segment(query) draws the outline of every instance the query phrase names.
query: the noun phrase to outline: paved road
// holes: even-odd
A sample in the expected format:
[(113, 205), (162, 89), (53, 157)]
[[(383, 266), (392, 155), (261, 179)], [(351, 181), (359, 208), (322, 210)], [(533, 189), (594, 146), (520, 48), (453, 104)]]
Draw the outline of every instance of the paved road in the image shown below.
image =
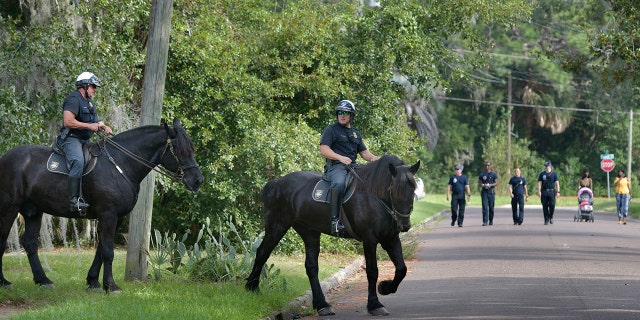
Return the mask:
[[(449, 216), (433, 226), (431, 231), (420, 233), (417, 260), (409, 265), (409, 273), (395, 294), (380, 297), (381, 301), (391, 314), (383, 319), (640, 319), (640, 221), (632, 220), (626, 225), (617, 225), (617, 217), (610, 213), (596, 213), (594, 223), (572, 221), (576, 208), (557, 209), (554, 224), (544, 226), (540, 206), (527, 206), (524, 225), (513, 225), (510, 209), (497, 208), (493, 226), (481, 226), (480, 208), (469, 207), (463, 228), (451, 227)], [(320, 319), (371, 319), (366, 310), (366, 294), (362, 292), (365, 279), (361, 270), (358, 281), (344, 285), (327, 295), (327, 300), (339, 309), (337, 315)]]

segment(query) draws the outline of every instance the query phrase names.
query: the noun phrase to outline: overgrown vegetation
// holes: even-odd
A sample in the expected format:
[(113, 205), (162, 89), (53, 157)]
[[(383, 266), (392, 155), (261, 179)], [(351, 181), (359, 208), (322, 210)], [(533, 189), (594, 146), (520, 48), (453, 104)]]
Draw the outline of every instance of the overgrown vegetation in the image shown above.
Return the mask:
[[(296, 170), (323, 171), (323, 160), (318, 151), (319, 132), (334, 120), (332, 111), (337, 101), (346, 97), (356, 103), (358, 114), (354, 122), (375, 154), (394, 153), (409, 163), (422, 159), (421, 176), (428, 192), (442, 192), (454, 164), (462, 162), (471, 181), (479, 174), (483, 160), (493, 161), (504, 183), (511, 175), (510, 169), (519, 164), (527, 180), (534, 182), (545, 160), (552, 160), (564, 186), (571, 188), (583, 167), (591, 168), (598, 196), (605, 192), (605, 176), (599, 169), (599, 153), (615, 153), (618, 167), (626, 168), (628, 114), (638, 106), (637, 51), (638, 17), (636, 7), (627, 0), (552, 1), (548, 0), (469, 1), (464, 3), (454, 0), (385, 2), (381, 8), (368, 8), (359, 1), (341, 1), (175, 0), (174, 6), (163, 117), (180, 117), (193, 138), (206, 183), (195, 195), (158, 177), (152, 227), (168, 232), (190, 230), (184, 244), (193, 244), (205, 219), (232, 222), (244, 239), (261, 231), (260, 189), (267, 181)], [(8, 0), (0, 10), (0, 139), (0, 153), (20, 144), (48, 144), (59, 128), (61, 101), (73, 88), (73, 79), (85, 69), (96, 73), (104, 84), (95, 98), (100, 113), (117, 133), (138, 124), (144, 60), (151, 2), (141, 0), (49, 2)], [(301, 242), (289, 232), (277, 250), (295, 253)], [(352, 243), (329, 241), (336, 251), (350, 250)], [(635, 165), (629, 175), (637, 189)], [(633, 121), (633, 132), (640, 130), (639, 121)], [(220, 232), (230, 234), (229, 223)], [(636, 134), (631, 144), (640, 144)]]

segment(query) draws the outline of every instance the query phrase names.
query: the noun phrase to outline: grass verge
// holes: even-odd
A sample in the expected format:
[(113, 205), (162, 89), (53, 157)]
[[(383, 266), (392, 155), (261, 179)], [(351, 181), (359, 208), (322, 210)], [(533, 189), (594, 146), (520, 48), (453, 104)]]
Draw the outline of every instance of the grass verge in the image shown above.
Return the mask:
[[(86, 274), (93, 258), (93, 251), (62, 249), (41, 254), (42, 261), (52, 268), (47, 274), (55, 282), (55, 288), (41, 288), (33, 284), (30, 268), (25, 254), (9, 254), (4, 257), (4, 273), (13, 283), (13, 288), (0, 288), (0, 317), (11, 315), (11, 319), (261, 319), (290, 302), (294, 298), (303, 294), (309, 287), (304, 270), (304, 256), (274, 257), (267, 263), (274, 263), (286, 280), (287, 290), (272, 290), (258, 294), (245, 291), (243, 281), (216, 283), (208, 283), (187, 281), (166, 277), (159, 281), (131, 282), (124, 281), (125, 250), (116, 250), (114, 264), (114, 275), (119, 286), (123, 289), (123, 293), (107, 294), (101, 291), (87, 291), (85, 284)], [(320, 277), (325, 278), (351, 262), (355, 257), (322, 254), (320, 260)], [(3, 309), (12, 311), (3, 315)], [(13, 314), (17, 307), (21, 312)]]
[[(272, 256), (267, 264), (272, 264), (281, 271), (280, 275), (286, 282), (286, 290), (264, 290), (258, 294), (245, 291), (243, 281), (212, 283), (196, 282), (165, 276), (160, 280), (141, 282), (128, 282), (124, 280), (126, 253), (124, 249), (116, 250), (113, 268), (115, 280), (124, 291), (116, 294), (106, 294), (101, 291), (87, 291), (85, 283), (86, 274), (92, 261), (94, 251), (69, 249), (41, 252), (41, 258), (49, 277), (55, 284), (55, 288), (41, 288), (33, 284), (30, 268), (25, 253), (6, 254), (3, 260), (5, 277), (14, 283), (12, 288), (0, 288), (0, 317), (10, 316), (14, 319), (184, 319), (194, 318), (215, 319), (262, 319), (287, 305), (295, 298), (305, 293), (309, 286), (304, 267), (304, 255), (282, 256)], [(354, 254), (336, 255), (321, 253), (319, 278), (324, 279), (352, 262), (358, 256)], [(417, 201), (411, 221), (415, 225), (442, 210), (446, 206), (428, 201)], [(18, 308), (18, 313), (13, 313)]]

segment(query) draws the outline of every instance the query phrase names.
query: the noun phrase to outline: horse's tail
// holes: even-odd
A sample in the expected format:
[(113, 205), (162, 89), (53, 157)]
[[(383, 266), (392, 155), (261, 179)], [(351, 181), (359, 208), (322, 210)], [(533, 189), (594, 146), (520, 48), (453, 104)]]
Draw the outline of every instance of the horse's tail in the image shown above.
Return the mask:
[(272, 180), (268, 182), (267, 182), (263, 188), (261, 193), (261, 197), (265, 208), (267, 208), (271, 207), (273, 202), (277, 199), (277, 181), (279, 180)]

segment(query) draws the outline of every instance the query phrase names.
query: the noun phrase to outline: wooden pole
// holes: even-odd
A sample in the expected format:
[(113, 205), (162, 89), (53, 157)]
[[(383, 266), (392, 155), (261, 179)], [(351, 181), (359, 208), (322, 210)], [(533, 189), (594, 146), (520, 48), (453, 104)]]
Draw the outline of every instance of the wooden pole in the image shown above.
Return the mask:
[[(153, 0), (150, 19), (150, 30), (148, 39), (142, 98), (142, 114), (141, 125), (160, 124), (166, 75), (173, 0)], [(151, 233), (151, 226), (155, 175), (153, 171), (142, 181), (137, 203), (130, 216), (129, 231), (125, 276), (125, 280), (146, 280), (148, 271), (146, 252), (149, 248), (149, 241)]]
[(511, 173), (511, 144), (512, 116), (513, 108), (511, 104), (512, 98), (511, 100), (512, 94), (512, 77), (513, 76), (509, 75), (508, 80), (507, 104), (508, 115), (507, 124), (507, 146), (506, 173), (505, 178)]

